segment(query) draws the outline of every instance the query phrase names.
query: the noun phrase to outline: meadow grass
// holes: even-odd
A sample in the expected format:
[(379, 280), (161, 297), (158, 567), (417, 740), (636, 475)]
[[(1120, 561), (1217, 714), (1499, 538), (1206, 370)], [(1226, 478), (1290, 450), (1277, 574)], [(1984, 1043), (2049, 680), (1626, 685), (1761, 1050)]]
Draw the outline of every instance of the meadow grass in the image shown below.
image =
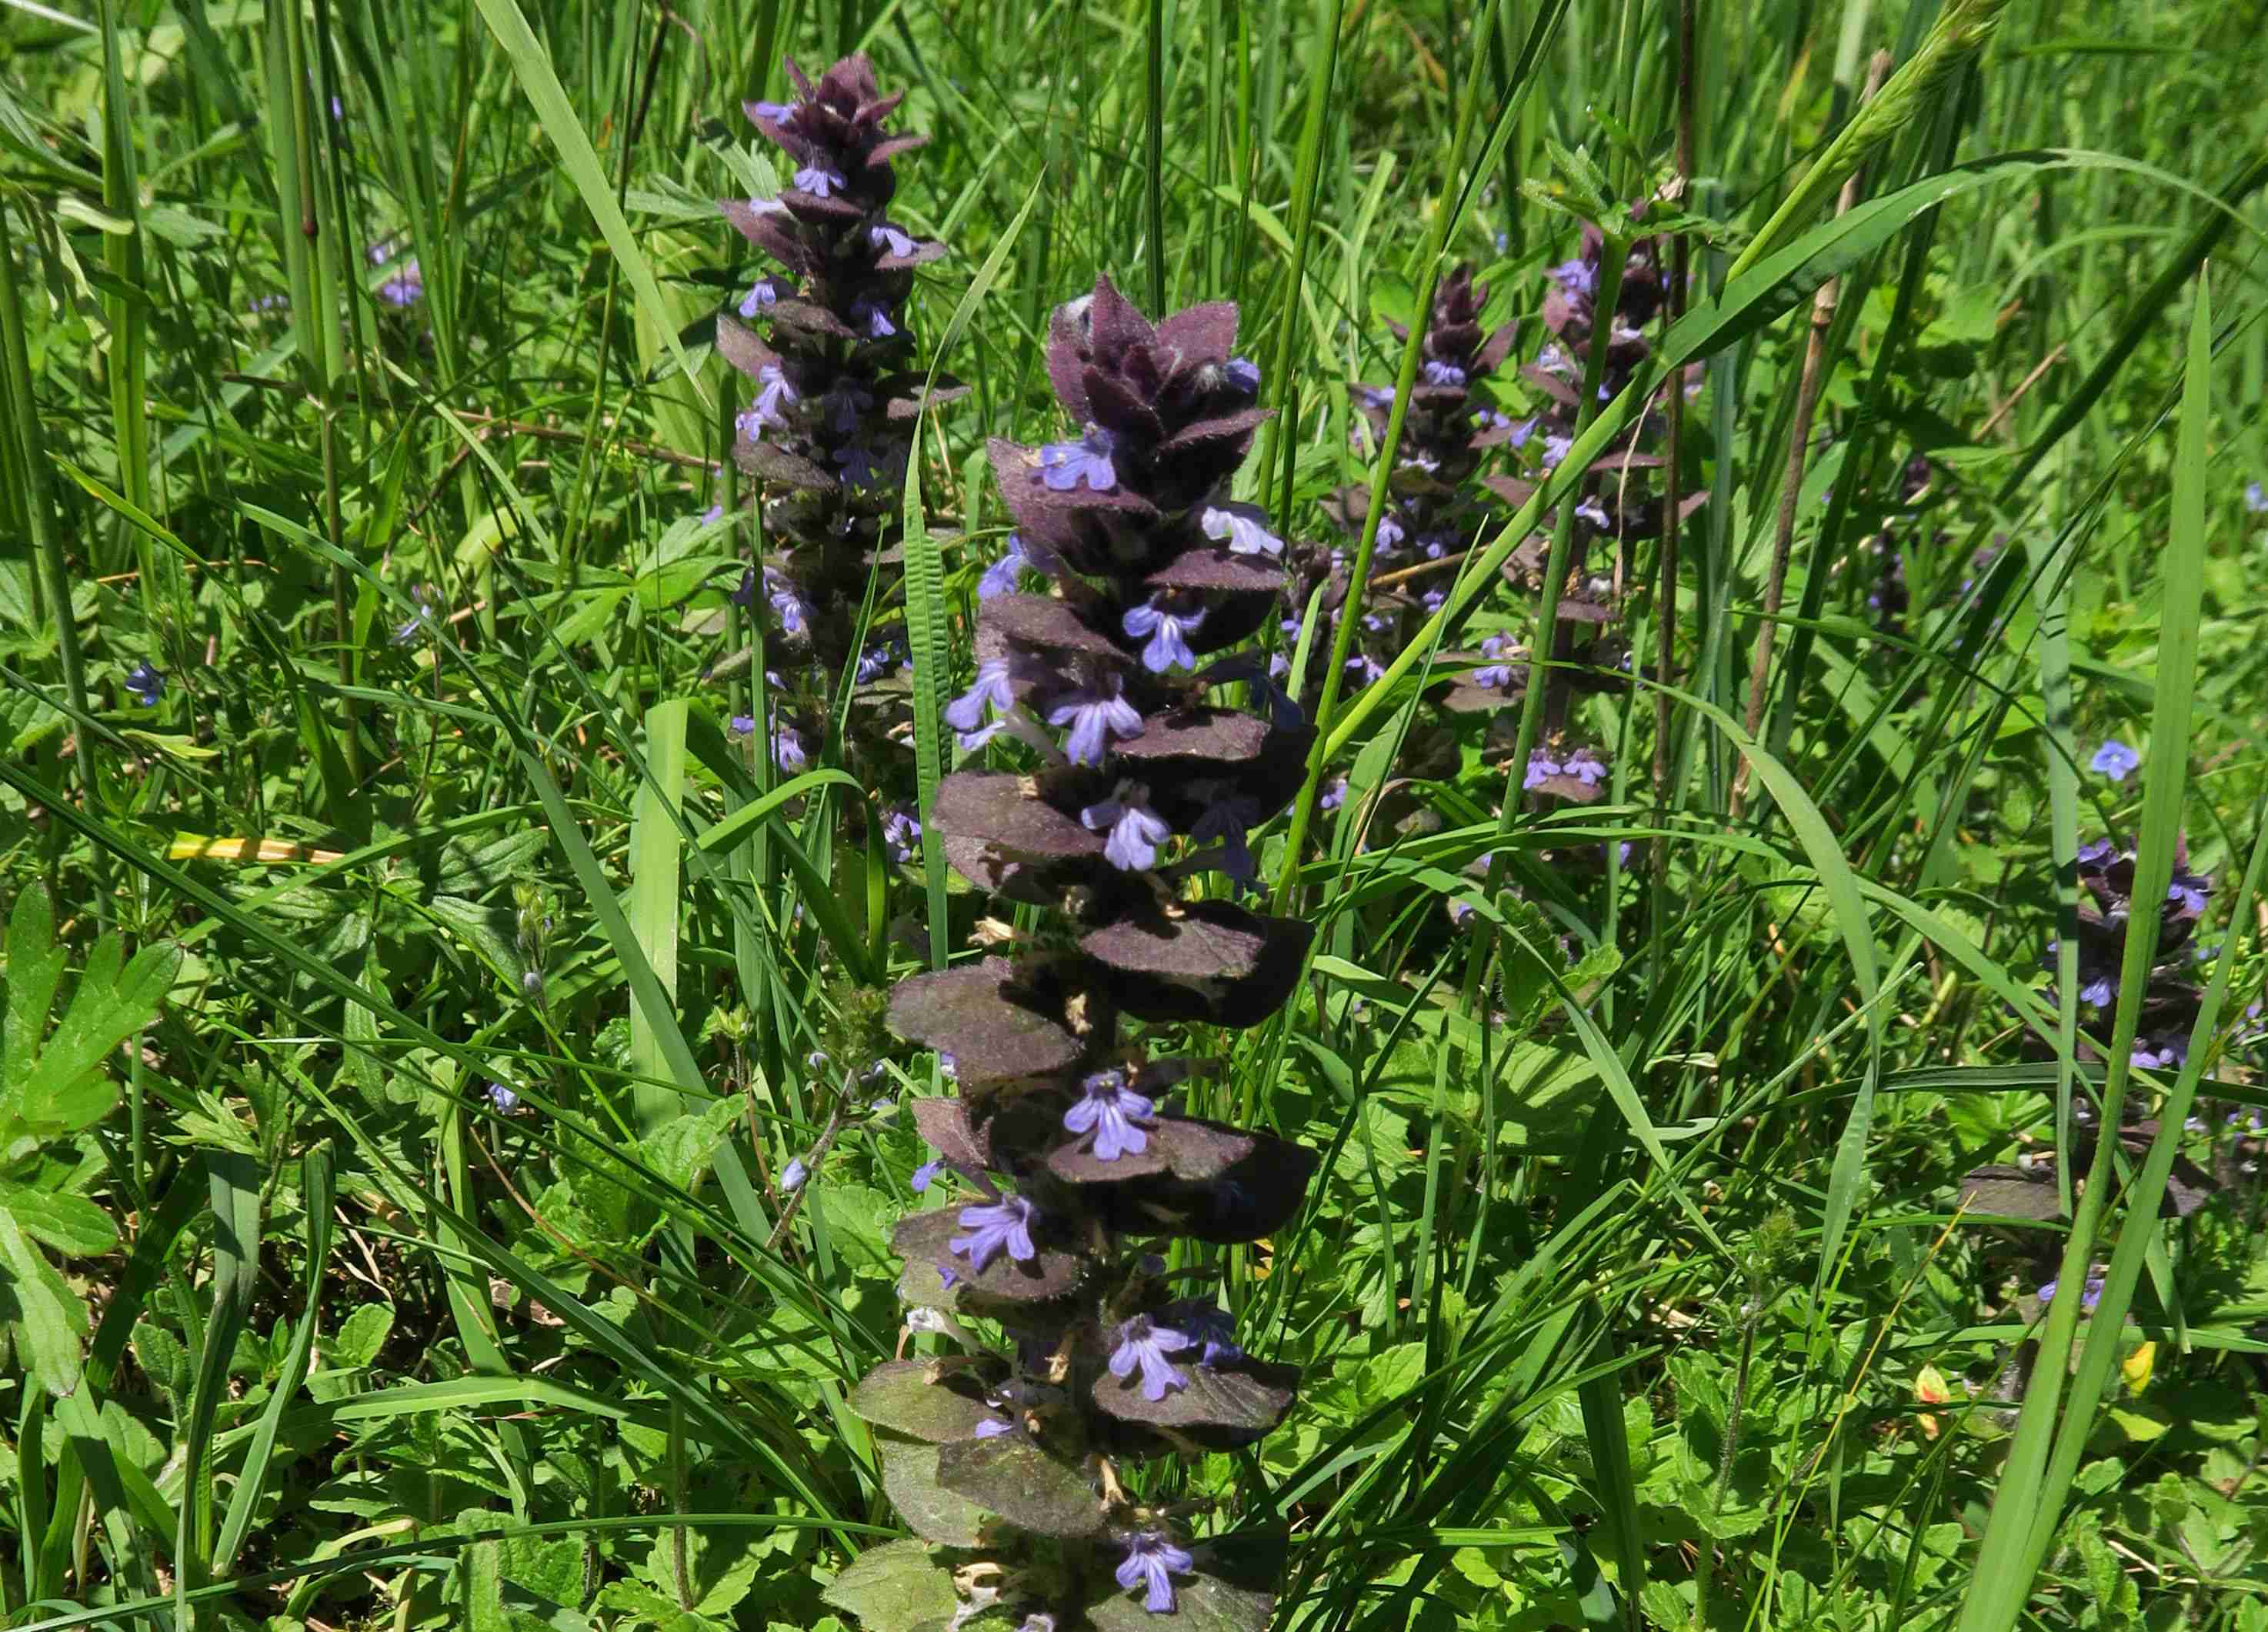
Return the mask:
[[(903, 1348), (890, 1233), (925, 1150), (903, 1107), (939, 1071), (880, 1029), (879, 992), (965, 953), (982, 910), (931, 833), (903, 863), (872, 837), (965, 757), (940, 715), (969, 672), (976, 583), (1008, 531), (983, 445), (1064, 435), (1041, 357), (1052, 311), (1106, 274), (1149, 311), (1233, 299), (1273, 419), (1238, 481), (1288, 537), (1346, 547), (1348, 615), (1281, 644), (1317, 731), (1303, 786), (1252, 842), (1274, 906), (1318, 927), (1291, 1004), (1249, 1030), (1189, 1030), (1218, 1069), (1189, 1098), (1322, 1153), (1307, 1210), (1266, 1243), (1181, 1257), (1258, 1349), (1307, 1369), (1299, 1408), (1260, 1445), (1158, 1473), (1203, 1532), (1288, 1531), (1285, 1628), (2268, 1627), (2259, 1176), (2268, 652), (2255, 574), (2268, 565), (2257, 17), (2199, 5), (1572, 4), (631, 4), (333, 0), (288, 7), (5, 2), (0, 29), (0, 898), (8, 901), (0, 1598), (11, 1627), (828, 1628), (828, 1583), (897, 1525), (849, 1385)], [(970, 388), (917, 419), (900, 550), (873, 578), (860, 634), (905, 644), (904, 732), (879, 772), (828, 738), (792, 773), (768, 756), (781, 633), (730, 596), (759, 541), (716, 323), (767, 268), (715, 210), (781, 181), (739, 108), (854, 50), (908, 95), (895, 215), (953, 253), (922, 269), (907, 317), (923, 369)], [(1580, 395), (1567, 457), (1425, 586), (1442, 592), (1366, 685), (1349, 674), (1423, 336), (1396, 338), (1463, 262), (1519, 333), (1496, 400), (1529, 414), (1549, 269), (1646, 199), (1681, 282), (1628, 388)], [(1602, 799), (1539, 807), (1519, 779), (1542, 742), (1581, 473), (1639, 432), (1700, 507), (1610, 562), (1628, 659), (1573, 716), (1609, 766)], [(2132, 935), (2107, 1004), (2082, 1005), (2086, 846), (2129, 845), (2134, 901), (2209, 876), (2182, 1053), (2159, 1054), (2157, 943)], [(1459, 726), (1440, 699), (1484, 636), (1512, 630), (1536, 654), (1521, 706)], [(1351, 382), (1400, 381), (1375, 462)], [(1334, 537), (1325, 504), (1360, 483), (1367, 513)]]

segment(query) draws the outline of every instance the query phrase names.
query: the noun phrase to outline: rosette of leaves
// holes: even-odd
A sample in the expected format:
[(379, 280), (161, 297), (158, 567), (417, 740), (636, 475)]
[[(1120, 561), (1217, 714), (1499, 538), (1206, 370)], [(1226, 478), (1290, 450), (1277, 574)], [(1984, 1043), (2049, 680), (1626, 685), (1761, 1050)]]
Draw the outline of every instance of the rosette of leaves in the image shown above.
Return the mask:
[[(1304, 1146), (1175, 1110), (1172, 1099), (1202, 1066), (1173, 1052), (1171, 1027), (1256, 1025), (1285, 1001), (1307, 952), (1309, 927), (1188, 890), (1201, 876), (1252, 877), (1246, 830), (1274, 815), (1296, 787), (1312, 734), (1248, 657), (1219, 654), (1258, 628), (1281, 590), (1280, 542), (1225, 492), (1260, 422), (1256, 372), (1233, 356), (1235, 307), (1199, 305), (1152, 324), (1102, 279), (1091, 295), (1055, 314), (1046, 362), (1076, 437), (1039, 448), (993, 442), (991, 462), (1027, 560), (1052, 575), (1049, 593), (998, 593), (981, 603), (978, 683), (954, 707), (965, 742), (1005, 735), (1028, 761), (1021, 771), (965, 769), (945, 778), (928, 813), (954, 867), (984, 890), (1042, 910), (1031, 932), (985, 935), (1005, 954), (902, 983), (889, 1005), (893, 1030), (950, 1058), (958, 1094), (915, 1102), (917, 1125), (939, 1154), (916, 1184), (967, 1187), (952, 1205), (912, 1213), (896, 1230), (909, 1326), (961, 1339), (964, 1354), (886, 1363), (858, 1385), (850, 1405), (875, 1428), (885, 1488), (918, 1540), (865, 1555), (830, 1595), (876, 1632), (907, 1632), (932, 1619), (1130, 1628), (1172, 1614), (1226, 1632), (1263, 1632), (1270, 1611), (1280, 1542), (1189, 1535), (1182, 1511), (1143, 1499), (1142, 1464), (1250, 1444), (1292, 1407), (1297, 1372), (1245, 1355), (1223, 1310), (1188, 1292), (1160, 1255), (1175, 1240), (1236, 1244), (1275, 1233), (1298, 1212), (1317, 1158)], [(1232, 705), (1256, 680), (1269, 709), (1256, 717)]]
[[(774, 197), (721, 201), (721, 213), (782, 270), (756, 280), (733, 315), (719, 315), (717, 348), (755, 388), (738, 421), (735, 461), (762, 484), (770, 558), (746, 574), (736, 597), (755, 610), (761, 598), (790, 644), (806, 645), (828, 687), (850, 661), (873, 571), (895, 549), (902, 513), (901, 489), (924, 387), (903, 314), (917, 268), (946, 254), (943, 243), (920, 239), (888, 215), (896, 184), (893, 160), (928, 138), (887, 129), (903, 93), (880, 94), (871, 63), (861, 54), (837, 62), (814, 83), (791, 58), (784, 64), (799, 94), (792, 103), (747, 102), (745, 113), (761, 134), (787, 155), (794, 182)], [(872, 652), (858, 658), (862, 681), (890, 666)], [(929, 402), (943, 402), (966, 389), (948, 384), (931, 391)]]

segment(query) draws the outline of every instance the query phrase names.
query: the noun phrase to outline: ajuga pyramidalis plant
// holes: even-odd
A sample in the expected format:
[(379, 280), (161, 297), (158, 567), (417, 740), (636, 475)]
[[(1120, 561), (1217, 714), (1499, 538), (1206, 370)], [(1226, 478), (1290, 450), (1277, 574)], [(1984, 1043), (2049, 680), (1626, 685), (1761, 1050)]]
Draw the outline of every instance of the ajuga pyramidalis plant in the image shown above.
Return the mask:
[[(735, 459), (766, 491), (762, 517), (770, 554), (746, 572), (735, 598), (761, 616), (765, 603), (781, 636), (809, 655), (776, 662), (773, 673), (814, 682), (802, 700), (801, 729), (828, 717), (831, 691), (850, 663), (874, 565), (895, 547), (902, 513), (901, 489), (923, 388), (903, 316), (916, 268), (947, 253), (942, 242), (918, 240), (887, 215), (896, 186), (893, 160), (928, 138), (885, 128), (902, 95), (881, 95), (867, 58), (853, 55), (811, 81), (791, 58), (785, 66), (799, 94), (790, 103), (748, 102), (747, 116), (793, 164), (793, 184), (775, 197), (722, 201), (722, 214), (784, 271), (756, 280), (733, 315), (719, 316), (718, 350), (756, 387), (754, 399), (738, 418)], [(792, 761), (806, 752), (793, 716), (775, 725), (775, 757)], [(858, 682), (876, 679), (895, 664), (895, 651), (880, 646), (856, 655)], [(932, 391), (932, 403), (962, 392), (950, 384)]]
[[(1482, 532), (1489, 514), (1474, 479), (1491, 447), (1503, 441), (1510, 425), (1478, 389), (1508, 356), (1517, 331), (1513, 322), (1486, 331), (1479, 321), (1489, 291), (1473, 282), (1470, 266), (1460, 265), (1440, 282), (1424, 333), (1420, 376), (1414, 387), (1373, 552), (1373, 580), (1365, 591), (1363, 624), (1349, 656), (1344, 684), (1351, 690), (1370, 683), (1406, 643), (1416, 626), (1441, 605), (1444, 583)], [(1382, 446), (1395, 395), (1393, 387), (1357, 383), (1350, 389), (1365, 425), (1355, 432), (1358, 447)], [(1341, 489), (1325, 506), (1332, 519), (1358, 537), (1366, 520), (1371, 487), (1366, 482)], [(1309, 579), (1329, 575), (1324, 603), (1335, 618), (1346, 594), (1344, 550), (1307, 563)], [(1492, 663), (1479, 676), (1482, 684), (1506, 685), (1512, 670)], [(1407, 340), (1407, 329), (1389, 321), (1397, 339)], [(1425, 570), (1429, 563), (1441, 563), (1438, 576)], [(1296, 639), (1297, 624), (1288, 624), (1285, 633)]]
[[(1660, 414), (1644, 414), (1587, 469), (1573, 499), (1567, 577), (1557, 588), (1557, 622), (1542, 711), (1542, 730), (1523, 773), (1523, 787), (1538, 797), (1587, 802), (1601, 796), (1608, 768), (1604, 754), (1585, 740), (1572, 705), (1581, 692), (1615, 687), (1629, 651), (1617, 626), (1636, 543), (1662, 535), (1666, 507), (1653, 476), (1662, 459), (1647, 447), (1662, 428)], [(1509, 502), (1522, 504), (1567, 455), (1582, 418), (1582, 394), (1595, 368), (1598, 401), (1619, 395), (1642, 370), (1652, 346), (1646, 331), (1665, 303), (1660, 240), (1641, 236), (1623, 246), (1619, 278), (1605, 277), (1611, 240), (1594, 225), (1585, 228), (1578, 255), (1550, 269), (1541, 321), (1549, 337), (1519, 376), (1543, 396), (1536, 413), (1486, 433), (1513, 450), (1515, 470), (1484, 480)], [(1516, 551), (1506, 570), (1514, 581), (1541, 590), (1551, 541), (1540, 534)], [(1466, 698), (1491, 675), (1482, 669), (1466, 676)], [(1500, 694), (1508, 697), (1525, 684), (1517, 665)], [(1601, 309), (1602, 284), (1612, 283), (1613, 306)], [(1683, 502), (1689, 515), (1706, 497), (1697, 493)]]
[[(1035, 910), (1024, 933), (988, 919), (979, 936), (1000, 955), (902, 983), (889, 1003), (891, 1027), (949, 1061), (958, 1093), (915, 1102), (914, 1119), (939, 1155), (917, 1184), (963, 1187), (951, 1203), (911, 1214), (895, 1232), (910, 1326), (950, 1336), (964, 1353), (887, 1362), (861, 1382), (850, 1403), (874, 1428), (886, 1491), (918, 1538), (865, 1553), (829, 1591), (873, 1632), (908, 1632), (924, 1618), (1129, 1632), (1174, 1614), (1225, 1632), (1263, 1632), (1280, 1569), (1280, 1540), (1193, 1535), (1184, 1509), (1145, 1499), (1142, 1465), (1248, 1444), (1277, 1424), (1292, 1403), (1296, 1372), (1247, 1355), (1195, 1266), (1171, 1266), (1175, 1243), (1246, 1244), (1280, 1230), (1300, 1209), (1316, 1156), (1282, 1138), (1182, 1113), (1168, 1100), (1206, 1067), (1175, 1052), (1182, 1025), (1250, 1027), (1276, 1012), (1293, 987), (1311, 929), (1189, 890), (1208, 874), (1251, 878), (1246, 830), (1275, 814), (1297, 787), (1313, 734), (1250, 654), (1212, 658), (1263, 624), (1281, 594), (1280, 544), (1260, 512), (1224, 498), (1259, 423), (1256, 369), (1233, 355), (1236, 308), (1206, 304), (1151, 323), (1105, 280), (1052, 320), (1047, 369), (1078, 434), (1037, 449), (995, 440), (990, 460), (1027, 566), (1052, 579), (1049, 593), (1001, 591), (980, 607), (977, 683), (954, 707), (964, 742), (999, 736), (1021, 745), (1024, 772), (961, 770), (943, 779), (928, 816), (954, 868), (983, 890)], [(1221, 698), (1222, 688), (1263, 700), (1257, 717)]]

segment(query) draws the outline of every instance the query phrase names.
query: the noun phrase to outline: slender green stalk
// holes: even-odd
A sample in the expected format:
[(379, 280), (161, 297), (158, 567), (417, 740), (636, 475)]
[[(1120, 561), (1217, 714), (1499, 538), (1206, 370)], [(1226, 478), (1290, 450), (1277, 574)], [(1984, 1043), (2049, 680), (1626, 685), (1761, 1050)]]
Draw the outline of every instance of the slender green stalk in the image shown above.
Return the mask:
[[(41, 441), (40, 421), (30, 367), (21, 295), (18, 288), (7, 203), (0, 197), (0, 342), (4, 378), (0, 380), (0, 404), (7, 410), (0, 417), (11, 429), (13, 462), (26, 484), (21, 494), (49, 614), (53, 617), (65, 693), (74, 711), (82, 717), (89, 712), (84, 661), (73, 610), (71, 586), (48, 479), (48, 455)], [(79, 733), (77, 773), (83, 791), (92, 798), (95, 787), (94, 746), (86, 732)]]

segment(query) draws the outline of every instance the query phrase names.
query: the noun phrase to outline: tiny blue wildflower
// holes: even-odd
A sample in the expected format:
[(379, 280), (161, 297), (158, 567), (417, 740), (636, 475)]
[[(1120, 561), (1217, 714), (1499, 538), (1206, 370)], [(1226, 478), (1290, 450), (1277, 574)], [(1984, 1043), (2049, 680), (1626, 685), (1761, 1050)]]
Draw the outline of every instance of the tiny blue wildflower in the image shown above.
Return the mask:
[(124, 676), (124, 685), (142, 707), (154, 707), (160, 700), (166, 689), (166, 680), (165, 674), (144, 659)]
[(1111, 865), (1124, 872), (1146, 871), (1156, 866), (1158, 847), (1171, 840), (1172, 828), (1143, 802), (1144, 790), (1121, 783), (1117, 797), (1083, 808), (1079, 820), (1089, 831), (1108, 833), (1103, 853)]
[(1195, 669), (1197, 660), (1185, 636), (1201, 625), (1206, 614), (1202, 608), (1182, 611), (1167, 611), (1160, 606), (1158, 596), (1146, 604), (1131, 608), (1123, 615), (1122, 626), (1128, 637), (1147, 640), (1141, 655), (1145, 667), (1153, 673), (1163, 673), (1174, 668)]
[(1116, 486), (1116, 476), (1112, 459), (1114, 439), (1108, 430), (1089, 424), (1079, 441), (1043, 445), (1041, 450), (1038, 477), (1051, 491), (1072, 491), (1083, 477), (1092, 491), (1107, 492)]
[(2097, 750), (2090, 761), (2090, 769), (2106, 776), (2114, 782), (2123, 782), (2139, 764), (2139, 756), (2135, 750), (2115, 739), (2106, 739)]
[(808, 1169), (801, 1157), (792, 1160), (780, 1174), (779, 1187), (783, 1193), (792, 1193), (801, 1188), (808, 1178)]
[(969, 1259), (973, 1269), (981, 1273), (1004, 1249), (1015, 1262), (1029, 1262), (1038, 1255), (1031, 1230), (1038, 1212), (1029, 1199), (1012, 1194), (995, 1203), (976, 1205), (961, 1209), (958, 1223), (970, 1234), (953, 1237), (948, 1245), (952, 1253)]
[(1080, 689), (1065, 695), (1051, 706), (1045, 719), (1050, 727), (1071, 728), (1064, 749), (1071, 764), (1099, 766), (1104, 763), (1111, 737), (1131, 738), (1143, 735), (1143, 717), (1119, 695), (1121, 683), (1116, 676), (1106, 676), (1103, 690)]
[(1137, 1315), (1117, 1327), (1115, 1347), (1108, 1362), (1111, 1373), (1123, 1381), (1139, 1374), (1143, 1396), (1152, 1402), (1162, 1400), (1170, 1389), (1187, 1388), (1187, 1376), (1171, 1363), (1168, 1356), (1197, 1346), (1194, 1339), (1178, 1331), (1157, 1324), (1147, 1315)]
[(1233, 504), (1206, 506), (1200, 514), (1200, 528), (1208, 538), (1226, 542), (1232, 553), (1279, 557), (1284, 548), (1283, 540), (1267, 528), (1265, 513), (1250, 505)]
[(1188, 1551), (1175, 1546), (1161, 1532), (1145, 1532), (1128, 1537), (1125, 1543), (1129, 1556), (1116, 1569), (1115, 1578), (1122, 1588), (1145, 1587), (1145, 1609), (1152, 1614), (1171, 1614), (1176, 1610), (1176, 1599), (1170, 1577), (1174, 1574), (1188, 1574), (1193, 1571), (1193, 1558)]

